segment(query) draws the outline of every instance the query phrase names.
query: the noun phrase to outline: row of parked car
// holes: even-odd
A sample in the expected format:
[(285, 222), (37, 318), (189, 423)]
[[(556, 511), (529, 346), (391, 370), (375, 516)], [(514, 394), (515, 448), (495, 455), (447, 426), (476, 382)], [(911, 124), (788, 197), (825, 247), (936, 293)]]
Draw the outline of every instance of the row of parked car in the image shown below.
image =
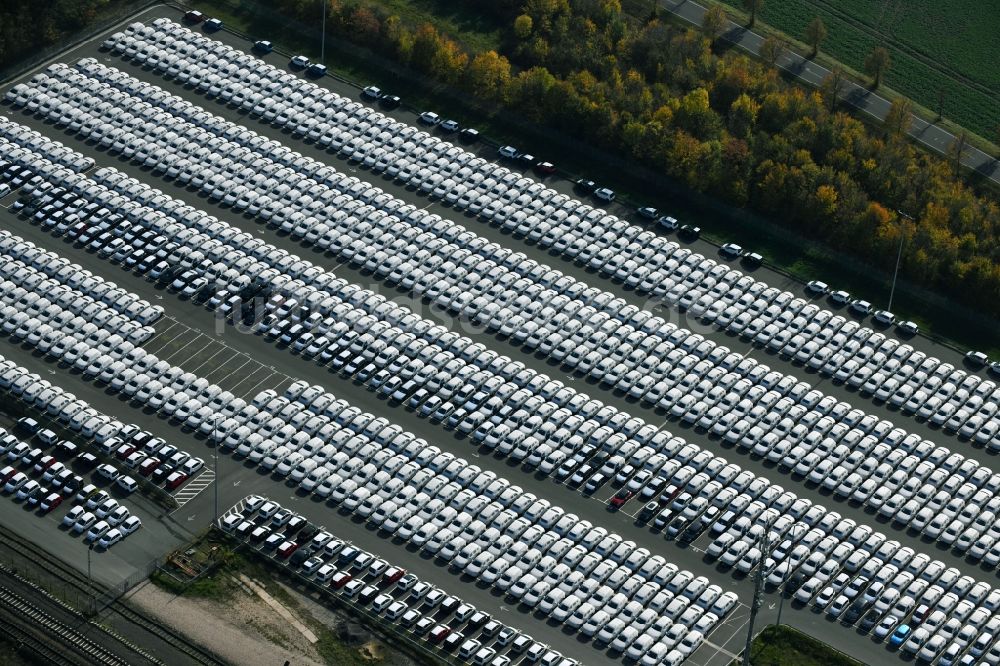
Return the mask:
[[(23, 437), (0, 429), (0, 455), (9, 463), (0, 470), (0, 485), (4, 494), (12, 496), (14, 500), (34, 508), (42, 515), (53, 512), (67, 500), (77, 503), (61, 520), (61, 525), (74, 534), (83, 534), (85, 542), (106, 550), (141, 527), (141, 520), (111, 494), (84, 480), (74, 469), (91, 470), (97, 461), (91, 453), (78, 456), (80, 447), (68, 440), (60, 440), (51, 429), (39, 429), (38, 422), (28, 416), (18, 420), (17, 429)], [(118, 494), (127, 494), (136, 489), (135, 480), (116, 478)], [(99, 467), (94, 478), (101, 480), (101, 471)]]
[[(814, 311), (798, 314), (806, 302), (760, 284), (752, 290), (738, 288), (736, 276), (725, 282), (718, 278), (728, 270), (695, 253), (688, 262), (670, 264), (671, 255), (653, 251), (653, 257), (639, 256), (645, 246), (626, 242), (642, 230), (631, 226), (626, 233), (603, 234), (620, 220), (570, 200), (517, 173), (497, 173), (497, 167), (435, 137), (415, 135), (416, 130), (328, 92), (317, 93), (317, 88), (277, 70), (263, 70), (273, 76), (259, 80), (242, 76), (245, 54), (197, 35), (178, 25), (162, 22), (153, 26), (133, 26), (132, 38), (170, 47), (182, 42), (186, 47), (210, 52), (220, 58), (202, 67), (219, 70), (241, 85), (259, 85), (262, 94), (272, 93), (276, 97), (287, 96), (288, 116), (263, 119), (299, 128), (324, 113), (337, 113), (331, 131), (354, 136), (347, 154), (354, 157), (360, 141), (365, 141), (364, 162), (373, 151), (391, 151), (410, 142), (416, 154), (404, 150), (400, 160), (411, 157), (425, 173), (413, 175), (397, 164), (387, 164), (384, 152), (369, 166), (412, 182), (425, 192), (448, 198), (447, 192), (437, 192), (442, 178), (461, 189), (490, 180), (474, 202), (454, 193), (452, 203), (517, 230), (526, 218), (532, 218), (521, 231), (545, 244), (590, 248), (595, 257), (584, 257), (587, 262), (599, 261), (605, 272), (653, 293), (727, 327), (733, 323), (738, 330), (756, 322), (754, 337), (768, 329), (764, 341), (796, 360), (818, 358), (814, 363), (832, 372), (854, 359), (849, 371), (861, 370), (862, 382), (887, 383), (886, 393), (906, 385), (904, 392), (916, 393), (922, 385), (905, 372), (899, 375), (883, 355), (862, 354), (855, 359), (853, 346), (835, 335), (844, 321), (827, 310), (813, 320)], [(932, 408), (943, 408), (945, 421), (964, 409), (959, 418), (972, 416), (977, 404), (963, 406), (961, 394), (955, 399), (946, 389)], [(570, 236), (543, 240), (555, 228)], [(966, 372), (959, 370), (954, 378), (958, 384), (965, 380)], [(925, 387), (925, 397), (931, 397), (937, 386)], [(595, 225), (599, 230), (595, 238), (585, 238)], [(937, 365), (942, 365), (938, 359), (919, 359)], [(863, 328), (865, 337), (873, 335), (871, 329)], [(320, 108), (309, 95), (323, 101)], [(826, 331), (825, 324), (832, 318), (834, 323)], [(503, 213), (498, 206), (510, 208)]]
[(222, 529), (249, 543), (318, 589), (332, 591), (359, 609), (441, 650), (454, 653), (460, 660), (480, 666), (508, 666), (521, 660), (555, 666), (573, 666), (578, 663), (524, 634), (495, 620), (485, 613), (396, 566), (336, 537), (325, 529), (310, 524), (278, 504), (259, 496), (249, 496), (222, 517), (219, 524)]
[[(280, 397), (270, 390), (258, 394), (251, 403), (272, 418), (256, 433), (274, 432), (271, 441), (250, 449), (238, 437), (228, 437), (221, 445), (331, 501), (379, 526), (381, 531), (407, 540), (434, 555), (450, 561), (453, 567), (493, 585), (560, 621), (581, 628), (593, 616), (593, 628), (582, 629), (594, 636), (611, 624), (599, 638), (625, 652), (642, 633), (638, 660), (678, 618), (683, 618), (667, 639), (677, 646), (683, 642), (689, 622), (707, 633), (736, 603), (736, 597), (666, 563), (664, 559), (529, 494), (416, 438), (383, 420), (359, 412), (340, 400), (332, 402), (322, 389), (297, 382)], [(641, 610), (643, 603), (670, 609), (671, 621), (661, 620), (652, 632), (646, 632), (657, 618), (656, 608)], [(655, 649), (649, 664), (671, 653), (672, 645)], [(691, 635), (688, 644), (677, 649), (687, 655), (701, 640)], [(237, 435), (264, 419), (254, 417), (233, 433)], [(277, 423), (302, 423), (297, 433)], [(703, 605), (684, 613), (693, 598)], [(677, 591), (660, 590), (671, 579)], [(621, 606), (624, 614), (615, 621), (613, 610)], [(638, 625), (624, 620), (641, 615)]]
[[(955, 386), (959, 371), (946, 364), (940, 367), (931, 365), (921, 352), (916, 352), (908, 345), (900, 345), (896, 340), (886, 340), (882, 334), (876, 333), (864, 340), (866, 344), (858, 352), (859, 356), (885, 357), (891, 352), (890, 364), (901, 365), (906, 374), (912, 374), (915, 378), (898, 394), (892, 394), (892, 398), (898, 400), (924, 381), (929, 385), (941, 385), (944, 392), (955, 394), (945, 409), (934, 413), (933, 418), (950, 429), (959, 431), (966, 436), (974, 436), (981, 442), (988, 443), (997, 439), (997, 418), (985, 419), (995, 407), (995, 401), (989, 398), (998, 390), (992, 381), (981, 382), (974, 376), (968, 376), (961, 385)], [(881, 398), (891, 396), (885, 390), (885, 385), (880, 383), (880, 377), (871, 377), (861, 384), (863, 374), (852, 376), (852, 382), (859, 384), (863, 391), (872, 393)], [(637, 370), (631, 370), (631, 377), (619, 379), (615, 384), (639, 391), (652, 387), (653, 377), (641, 377)], [(845, 332), (858, 331), (857, 324), (846, 321)], [(920, 404), (919, 398), (927, 393), (918, 391), (919, 395), (907, 402), (914, 405)], [(978, 405), (980, 410), (973, 414), (969, 408), (956, 408), (963, 403), (966, 407)], [(394, 256), (385, 268), (398, 265), (399, 258)], [(660, 391), (654, 391), (652, 397), (656, 397), (665, 389), (661, 381), (659, 385)], [(861, 343), (853, 337), (850, 342), (856, 346)], [(632, 379), (640, 383), (629, 386)], [(700, 341), (710, 348), (712, 343)], [(940, 402), (936, 399), (931, 401), (932, 405)], [(930, 407), (924, 407), (924, 411), (930, 412)], [(933, 370), (934, 374), (928, 375), (928, 370)], [(859, 329), (869, 333), (870, 329)]]
[[(993, 431), (996, 425), (995, 420), (988, 422), (983, 422), (982, 414), (974, 414), (970, 416), (967, 410), (960, 410), (962, 414), (955, 414), (945, 422), (950, 427), (954, 426), (956, 430), (961, 422), (963, 434), (970, 434), (974, 431), (981, 441), (995, 439)], [(991, 394), (990, 389), (996, 390), (991, 382), (986, 382), (981, 385), (976, 386), (977, 394), (970, 396), (970, 401), (983, 405), (983, 409), (989, 410), (991, 402), (982, 398), (983, 394)], [(896, 362), (900, 358), (914, 362), (918, 361), (923, 357), (918, 351), (911, 357), (907, 355), (914, 350), (908, 346), (894, 352), (895, 356), (892, 360)], [(969, 388), (973, 383), (974, 378), (968, 378), (967, 384), (957, 389), (959, 396), (969, 396)], [(936, 371), (948, 378), (954, 375), (945, 374), (949, 368), (945, 367)], [(864, 388), (874, 390), (876, 384), (866, 381)], [(651, 382), (651, 378), (640, 378), (645, 388)], [(942, 377), (935, 375), (930, 378), (930, 382), (940, 382)], [(982, 424), (982, 428), (978, 431), (974, 430), (976, 424)], [(631, 377), (634, 378), (638, 376), (638, 371), (633, 370)], [(870, 353), (871, 348), (865, 347), (865, 353)], [(880, 339), (876, 337), (872, 342), (877, 343)], [(884, 351), (879, 351), (875, 355), (884, 354)], [(950, 382), (946, 382), (946, 386), (953, 386)], [(909, 368), (912, 372), (912, 366), (905, 366)], [(967, 421), (962, 420), (969, 416)], [(922, 367), (927, 367), (925, 363)], [(992, 433), (994, 437), (990, 437)]]
[[(142, 359), (140, 358), (135, 362), (140, 363), (142, 362)], [(664, 653), (664, 655), (665, 657), (667, 653)]]
[[(894, 483), (910, 480), (905, 474), (898, 474), (886, 484), (880, 483), (890, 472), (875, 453), (867, 456), (839, 445), (841, 438), (847, 437), (847, 443), (861, 439), (865, 446), (873, 447), (879, 439), (890, 437), (884, 443), (890, 446), (897, 440), (906, 438), (904, 432), (892, 429), (888, 423), (874, 420), (844, 403), (836, 403), (816, 392), (810, 392), (807, 384), (794, 384), (777, 373), (766, 373), (767, 369), (729, 354), (718, 360), (721, 367), (735, 364), (736, 373), (727, 374), (707, 363), (698, 366), (699, 361), (717, 360), (721, 348), (714, 348), (697, 336), (675, 337), (680, 347), (670, 348), (672, 335), (685, 332), (660, 326), (657, 337), (667, 337), (660, 343), (675, 356), (677, 365), (670, 363), (671, 357), (660, 361), (655, 369), (641, 364), (658, 358), (657, 348), (648, 351), (636, 350), (628, 360), (634, 368), (624, 373), (625, 377), (636, 378), (637, 386), (650, 383), (656, 370), (674, 379), (663, 380), (652, 388), (654, 398), (665, 386), (671, 388), (656, 402), (678, 416), (720, 435), (737, 439), (758, 453), (780, 459), (790, 470), (801, 467), (827, 485), (838, 490), (840, 495), (861, 501), (870, 500), (875, 507), (892, 515), (906, 502), (919, 503), (917, 508), (934, 509), (927, 494), (937, 492), (934, 484), (917, 497), (895, 494), (901, 501), (884, 507), (886, 496), (893, 494)], [(629, 339), (608, 335), (601, 344), (614, 350), (610, 359), (603, 359), (591, 369), (587, 360), (602, 356), (597, 349), (575, 365), (602, 379), (609, 373), (616, 378), (615, 369), (628, 364), (619, 355), (629, 350)], [(280, 331), (280, 337), (300, 350), (323, 357), (329, 353), (330, 336), (315, 334), (302, 325), (294, 331)], [(944, 526), (936, 525), (931, 528), (958, 542), (952, 533), (970, 531), (962, 543), (971, 540), (989, 549), (991, 536), (978, 531), (953, 508), (939, 517), (950, 522)], [(139, 193), (143, 185), (118, 176), (116, 172), (104, 170), (96, 176), (124, 192)], [(910, 438), (907, 445), (922, 453), (921, 457), (947, 455), (947, 449), (935, 449), (925, 442)], [(764, 409), (781, 401), (782, 392), (805, 401), (789, 413), (794, 406), (784, 402), (768, 413)], [(202, 218), (195, 226), (222, 233), (217, 222)], [(834, 463), (817, 461), (828, 450), (841, 459)], [(745, 378), (756, 379), (760, 385), (755, 387), (744, 382), (737, 387), (740, 369)], [(824, 416), (829, 416), (809, 438), (804, 433)], [(571, 339), (566, 343), (579, 351), (586, 341)], [(468, 295), (467, 285), (453, 286), (449, 289)], [(437, 294), (439, 304), (451, 304), (454, 299)], [(939, 484), (945, 480), (939, 472), (933, 479)], [(531, 336), (518, 332), (530, 346)], [(833, 437), (822, 437), (828, 427), (833, 433)], [(638, 396), (649, 401), (649, 391)], [(779, 389), (768, 396), (767, 387)], [(570, 353), (569, 365), (578, 359)], [(525, 296), (520, 290), (512, 290), (521, 298)], [(987, 382), (976, 389), (989, 389)], [(726, 391), (728, 381), (735, 390)], [(536, 344), (545, 351), (541, 339)], [(808, 407), (819, 407), (810, 413)], [(641, 335), (635, 341), (641, 343)]]

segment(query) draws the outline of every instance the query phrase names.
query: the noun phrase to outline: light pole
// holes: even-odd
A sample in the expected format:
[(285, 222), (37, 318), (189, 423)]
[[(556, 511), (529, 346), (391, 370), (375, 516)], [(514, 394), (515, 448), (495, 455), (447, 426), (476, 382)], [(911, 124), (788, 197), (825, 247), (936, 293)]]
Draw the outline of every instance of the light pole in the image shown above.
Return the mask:
[(321, 64), (325, 64), (325, 26), (327, 2), (329, 0), (321, 0), (322, 4), (322, 11), (321, 34)]
[(213, 421), (212, 436), (213, 442), (214, 470), (214, 477), (213, 481), (214, 489), (214, 522), (218, 525), (219, 511), (219, 495), (218, 450), (219, 446), (218, 435), (218, 426), (220, 415), (215, 413)]
[[(887, 310), (891, 312), (893, 299), (901, 260), (901, 256), (905, 239), (905, 228), (901, 223), (900, 228), (900, 241), (897, 255), (897, 259), (893, 276)], [(913, 221), (912, 217), (900, 210), (897, 210), (898, 215), (904, 220)]]
[(90, 611), (93, 612), (94, 608), (94, 600), (92, 579), (91, 558), (91, 553), (93, 549), (93, 542), (87, 546), (87, 565), (88, 587), (89, 601)]
[[(781, 617), (785, 595), (784, 590), (779, 590), (779, 606), (776, 621), (774, 626), (778, 627), (781, 623)], [(808, 530), (808, 526), (804, 523), (797, 522), (792, 528), (789, 533), (790, 538), (792, 541), (792, 547), (794, 547), (796, 535), (795, 534), (797, 526)]]
[(751, 603), (746, 642), (742, 662), (743, 666), (749, 666), (750, 664), (754, 625), (757, 614), (763, 602), (764, 564), (771, 550), (770, 530), (766, 527), (759, 542), (761, 552), (760, 559), (754, 573), (754, 595)]

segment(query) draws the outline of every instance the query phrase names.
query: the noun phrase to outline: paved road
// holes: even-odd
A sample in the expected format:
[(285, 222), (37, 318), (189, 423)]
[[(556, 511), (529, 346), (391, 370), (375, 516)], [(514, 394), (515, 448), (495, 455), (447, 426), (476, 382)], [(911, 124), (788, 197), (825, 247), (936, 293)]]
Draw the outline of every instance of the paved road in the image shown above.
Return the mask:
[[(426, 422), (314, 364), (284, 352), (258, 338), (228, 329), (217, 330), (212, 313), (164, 293), (145, 281), (132, 278), (97, 257), (66, 244), (1, 211), (0, 223), (42, 246), (50, 248), (151, 300), (162, 298), (168, 317), (156, 325), (159, 334), (148, 345), (175, 363), (207, 375), (246, 395), (270, 386), (281, 388), (291, 375), (319, 383), (372, 413), (385, 416), (446, 450), (472, 458), (476, 464), (509, 477), (528, 491), (576, 511), (581, 517), (612, 528), (674, 562), (738, 592), (744, 603), (750, 600), (751, 585), (702, 561), (698, 542), (684, 549), (631, 522), (636, 506), (619, 513), (608, 513), (602, 500), (611, 492), (605, 488), (592, 500), (473, 449), (467, 441)], [(387, 542), (365, 527), (317, 502), (298, 496), (295, 490), (223, 456), (216, 486), (208, 487), (168, 518), (173, 532), (161, 537), (148, 534), (150, 551), (164, 553), (188, 532), (204, 528), (213, 515), (216, 487), (222, 511), (250, 492), (271, 495), (380, 555), (420, 571), (430, 579), (560, 649), (594, 664), (596, 652), (580, 645), (576, 638), (505, 607), (501, 599), (408, 552), (404, 545)], [(99, 151), (38, 120), (5, 108), (17, 121), (32, 125), (97, 159), (99, 165), (113, 165), (238, 226), (265, 234), (268, 241), (311, 258), (346, 278), (367, 285), (371, 278), (303, 248), (293, 241), (258, 227), (257, 223), (217, 207), (196, 194), (152, 176), (118, 158)], [(194, 454), (211, 459), (211, 450), (203, 441), (69, 373), (61, 372), (60, 383), (105, 411), (166, 436)], [(871, 664), (889, 660), (884, 648), (868, 640), (844, 641), (848, 635), (816, 614), (786, 605), (782, 619), (836, 645), (845, 645), (851, 654)], [(258, 132), (292, 142), (286, 134), (248, 118), (99, 51), (90, 43), (60, 61), (92, 55), (188, 97), (220, 114), (248, 124)], [(534, 246), (515, 241), (495, 229), (467, 218), (467, 226), (592, 283), (598, 283), (640, 305), (644, 301), (633, 293), (602, 280)], [(744, 606), (711, 640), (720, 650), (708, 645), (695, 656), (694, 664), (724, 664), (741, 649), (746, 611)], [(449, 325), (580, 389), (596, 394), (597, 390), (582, 378), (568, 376), (542, 359), (451, 321)], [(663, 417), (606, 392), (601, 398), (660, 424)], [(367, 174), (388, 192), (424, 206), (429, 202), (411, 191)], [(775, 478), (774, 469), (741, 455), (728, 454), (756, 473)], [(719, 443), (689, 429), (683, 435), (707, 448), (718, 451)], [(795, 286), (786, 278), (762, 268), (758, 276), (777, 286)], [(742, 352), (747, 347), (717, 331), (701, 331)], [(12, 348), (40, 372), (50, 369), (48, 362)], [(796, 493), (830, 504), (822, 493), (795, 483)], [(43, 523), (33, 518), (26, 522), (38, 539), (50, 538)], [(757, 627), (773, 619), (777, 598), (768, 600)], [(837, 510), (869, 523), (875, 522), (861, 510), (844, 505)], [(982, 578), (984, 574), (943, 552), (937, 555)], [(335, 90), (356, 95), (359, 89), (326, 79)], [(897, 537), (925, 551), (934, 547), (904, 535)], [(253, 358), (258, 365), (245, 367), (231, 357)], [(553, 179), (552, 186), (568, 193), (570, 183)], [(323, 161), (347, 167), (339, 158), (323, 153)], [(954, 361), (955, 354), (943, 348), (932, 353)], [(319, 149), (296, 141), (296, 148), (306, 153)], [(711, 255), (712, 246), (698, 242), (694, 248)], [(784, 361), (773, 357), (767, 363), (788, 370)], [(842, 398), (858, 403), (858, 397), (845, 391)], [(413, 115), (399, 111), (399, 117), (413, 123)], [(461, 216), (443, 208), (436, 211), (454, 218)], [(226, 34), (221, 38), (239, 44), (238, 37)], [(902, 424), (911, 429), (923, 427), (908, 420)], [(917, 345), (933, 349), (928, 340), (920, 339)], [(218, 370), (221, 362), (233, 369)], [(282, 56), (270, 56), (277, 64)]]
[[(857, 109), (881, 121), (885, 118), (891, 106), (891, 102), (868, 88), (852, 82), (845, 82), (839, 97)], [(910, 136), (930, 149), (940, 154), (947, 154), (957, 138), (945, 129), (911, 113)], [(808, 85), (818, 87), (830, 73), (828, 69), (800, 55), (786, 50), (776, 64)], [(962, 154), (962, 164), (997, 183), (1000, 183), (1000, 160), (972, 146), (967, 146)], [(728, 21), (723, 38), (754, 55), (758, 54), (764, 37), (733, 21)], [(661, 0), (661, 6), (686, 22), (700, 26), (706, 10), (704, 6), (690, 0)]]

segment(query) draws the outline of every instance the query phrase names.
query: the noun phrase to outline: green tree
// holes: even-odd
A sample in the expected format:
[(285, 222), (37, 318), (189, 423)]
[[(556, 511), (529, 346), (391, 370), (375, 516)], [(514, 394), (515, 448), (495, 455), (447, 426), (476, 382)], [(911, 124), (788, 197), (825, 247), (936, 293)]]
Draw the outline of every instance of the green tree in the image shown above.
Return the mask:
[(891, 65), (891, 58), (888, 50), (881, 46), (876, 46), (864, 61), (865, 72), (873, 77), (872, 84), (873, 90), (878, 88), (884, 75)]
[(418, 27), (413, 37), (413, 41), (410, 50), (410, 64), (424, 72), (428, 72), (432, 70), (434, 60), (441, 47), (441, 38), (438, 32), (432, 25), (425, 23)]
[(815, 57), (819, 52), (820, 46), (827, 36), (827, 29), (824, 23), (820, 17), (816, 17), (806, 26), (805, 37), (812, 50), (811, 57)]
[(759, 11), (761, 11), (764, 4), (764, 0), (743, 0), (743, 7), (749, 14), (748, 28), (752, 29), (755, 25), (756, 18)]
[(728, 18), (726, 12), (721, 6), (714, 5), (705, 12), (702, 21), (701, 30), (711, 43), (714, 43), (724, 31), (728, 22)]
[(730, 107), (728, 115), (728, 125), (730, 132), (734, 137), (745, 138), (749, 136), (754, 128), (760, 108), (760, 104), (750, 96), (744, 93), (739, 96)]
[(468, 87), (475, 97), (486, 102), (493, 103), (506, 101), (511, 83), (511, 68), (508, 60), (494, 51), (489, 51), (475, 56), (466, 70), (466, 79)]
[(676, 124), (698, 139), (705, 140), (713, 137), (717, 130), (719, 120), (718, 116), (712, 109), (709, 103), (709, 94), (705, 88), (700, 87), (693, 90), (679, 100), (674, 117)]
[(533, 29), (533, 19), (528, 14), (521, 14), (514, 20), (514, 30), (515, 34), (519, 39), (524, 40), (528, 38), (531, 34)]

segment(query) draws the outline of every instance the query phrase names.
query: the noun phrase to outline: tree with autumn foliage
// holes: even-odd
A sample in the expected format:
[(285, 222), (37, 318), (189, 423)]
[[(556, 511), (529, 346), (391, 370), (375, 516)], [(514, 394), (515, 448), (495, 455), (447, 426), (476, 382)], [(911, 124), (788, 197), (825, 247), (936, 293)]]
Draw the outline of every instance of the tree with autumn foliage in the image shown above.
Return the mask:
[[(873, 263), (884, 264), (898, 246), (900, 232), (905, 234), (902, 276), (1000, 316), (1000, 212), (993, 194), (978, 191), (963, 181), (957, 159), (966, 146), (962, 136), (950, 150), (951, 160), (932, 156), (905, 140), (909, 117), (906, 102), (896, 102), (881, 128), (870, 128), (836, 104), (847, 78), (837, 69), (816, 91), (782, 81), (772, 65), (780, 51), (776, 41), (765, 63), (733, 51), (713, 52), (712, 45), (727, 23), (723, 13), (715, 11), (706, 31), (654, 20), (632, 21), (615, 0), (469, 0), (504, 33), (501, 49), (472, 51), (428, 23), (413, 25), (368, 0), (332, 5), (328, 27), (339, 37), (371, 48), (423, 75), (458, 88), (474, 107), (487, 113), (506, 110), (547, 130), (636, 162), (694, 189), (772, 217), (775, 223)], [(827, 30), (817, 18), (807, 31), (809, 41), (817, 50)], [(313, 0), (277, 0), (309, 14), (319, 7)], [(916, 223), (901, 225), (896, 210), (908, 210)], [(872, 73), (881, 81), (885, 66)]]

